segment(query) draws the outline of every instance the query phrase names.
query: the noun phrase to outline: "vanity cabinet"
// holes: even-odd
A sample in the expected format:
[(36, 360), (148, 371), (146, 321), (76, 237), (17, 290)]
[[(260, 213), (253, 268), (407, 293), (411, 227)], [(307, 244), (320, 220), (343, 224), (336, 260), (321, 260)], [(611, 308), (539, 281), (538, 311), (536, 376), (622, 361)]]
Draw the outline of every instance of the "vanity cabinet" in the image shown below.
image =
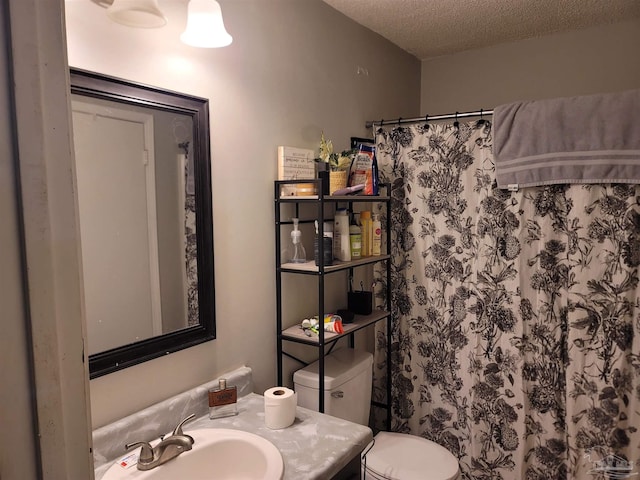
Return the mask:
[[(333, 196), (323, 193), (323, 179), (311, 180), (301, 180), (275, 181), (275, 193), (276, 297), (277, 367), (278, 385), (283, 385), (283, 359), (288, 357), (304, 366), (309, 364), (286, 351), (285, 346), (292, 343), (301, 344), (317, 350), (319, 399), (319, 412), (324, 413), (325, 368), (324, 359), (340, 339), (347, 338), (351, 349), (355, 346), (355, 332), (373, 325), (380, 321), (386, 321), (387, 342), (386, 403), (373, 401), (371, 406), (386, 409), (386, 429), (391, 429), (390, 385), (391, 339), (389, 334), (392, 326), (391, 303), (390, 230), (391, 184), (380, 184), (378, 196), (353, 195)], [(315, 277), (317, 292), (304, 300), (317, 305), (309, 305), (309, 309), (321, 320), (326, 313), (336, 313), (335, 309), (325, 310), (325, 289), (334, 278), (338, 277), (337, 272), (347, 272), (351, 284), (355, 270), (383, 262), (386, 278), (384, 282), (386, 304), (383, 309), (374, 308), (369, 315), (356, 315), (351, 323), (343, 323), (344, 333), (325, 332), (321, 321), (318, 335), (310, 335), (301, 328), (302, 318), (283, 318), (284, 296), (283, 278), (287, 275), (303, 275)], [(314, 257), (315, 222), (317, 221), (318, 239), (323, 237), (323, 226), (325, 221), (333, 222), (337, 208), (347, 208), (349, 213), (375, 208), (383, 214), (381, 218), (386, 219), (382, 241), (381, 255), (365, 257), (346, 262), (334, 260), (331, 265), (324, 265), (324, 242), (318, 242), (318, 265)], [(298, 218), (305, 242), (307, 262), (303, 263), (289, 263), (285, 253), (287, 246), (291, 243), (290, 234), (293, 225), (292, 218)], [(310, 183), (314, 185), (312, 191), (319, 193), (311, 195), (295, 195), (297, 184), (302, 184), (299, 191), (308, 191)], [(344, 304), (335, 308), (346, 308), (348, 284), (344, 284)]]

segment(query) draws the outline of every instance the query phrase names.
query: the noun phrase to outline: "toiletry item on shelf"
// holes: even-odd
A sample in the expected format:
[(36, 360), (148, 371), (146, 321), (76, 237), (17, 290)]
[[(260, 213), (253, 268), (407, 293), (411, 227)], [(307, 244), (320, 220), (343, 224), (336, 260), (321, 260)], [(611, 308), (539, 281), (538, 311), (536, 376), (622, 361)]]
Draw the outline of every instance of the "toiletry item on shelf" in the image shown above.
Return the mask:
[(352, 260), (360, 259), (361, 255), (362, 239), (360, 227), (354, 221), (349, 228), (350, 248), (351, 256)]
[[(323, 222), (323, 241), (322, 245), (323, 259), (324, 266), (330, 266), (333, 262), (333, 244), (332, 231), (327, 231), (327, 227), (332, 228), (332, 225), (327, 222)], [(319, 266), (319, 232), (318, 223), (316, 219), (315, 224), (315, 228), (316, 234), (314, 240), (314, 254), (315, 264)]]
[(333, 238), (333, 233), (334, 225), (332, 221), (324, 221), (323, 224), (323, 235), (329, 237)]
[(372, 256), (372, 226), (371, 211), (361, 211), (360, 214), (359, 220), (361, 231), (361, 238), (362, 242), (361, 247), (361, 257), (367, 257)]
[(336, 211), (334, 218), (333, 241), (334, 258), (338, 260), (347, 262), (351, 260), (349, 232), (349, 218), (347, 209), (341, 208)]
[(343, 325), (353, 323), (355, 317), (354, 313), (350, 311), (347, 309), (338, 309), (336, 312), (337, 315), (341, 317)]
[(302, 243), (301, 237), (302, 233), (298, 228), (299, 218), (292, 218), (293, 223), (294, 227), (291, 233), (291, 244), (290, 249), (289, 256), (288, 260), (293, 263), (306, 263), (306, 252)]
[(364, 189), (359, 192), (359, 194), (370, 195), (378, 195), (378, 169), (377, 160), (375, 154), (375, 147), (361, 144), (358, 152), (353, 160), (351, 165), (348, 186), (353, 186), (363, 184), (365, 185)]
[(340, 316), (336, 314), (331, 313), (324, 315), (324, 330), (327, 332), (337, 333), (341, 334), (345, 332), (344, 331), (342, 320)]
[(372, 255), (377, 256), (381, 255), (381, 222), (378, 214), (372, 214), (372, 243), (371, 241), (372, 249)]
[(365, 185), (364, 184), (360, 184), (334, 191), (331, 195), (336, 196), (347, 195), (351, 194), (356, 193), (364, 189)]
[(237, 386), (227, 386), (226, 379), (220, 378), (218, 388), (210, 389), (208, 393), (209, 409), (209, 418), (212, 419), (238, 415), (237, 402)]
[(302, 329), (306, 336), (310, 337), (314, 335), (318, 336), (319, 327), (317, 319), (303, 319), (300, 325), (301, 330)]
[[(344, 333), (342, 318), (336, 314), (331, 313), (324, 315), (324, 331), (332, 333)], [(300, 326), (307, 335), (307, 336), (311, 336), (311, 334), (318, 335), (319, 329), (319, 325), (318, 316), (314, 316), (313, 318), (303, 319)]]

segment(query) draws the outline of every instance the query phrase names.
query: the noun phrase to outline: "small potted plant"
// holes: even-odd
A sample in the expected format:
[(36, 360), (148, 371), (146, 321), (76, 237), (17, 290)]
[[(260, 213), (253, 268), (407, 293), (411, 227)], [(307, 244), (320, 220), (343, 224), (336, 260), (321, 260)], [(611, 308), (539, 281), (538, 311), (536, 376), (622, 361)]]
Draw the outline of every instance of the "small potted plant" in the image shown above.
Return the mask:
[[(328, 193), (331, 195), (334, 191), (347, 187), (349, 169), (355, 152), (354, 150), (344, 150), (338, 154), (333, 151), (333, 145), (331, 140), (326, 140), (322, 131), (318, 158), (314, 159), (324, 168), (324, 171), (328, 171), (329, 183)], [(319, 168), (320, 172), (323, 169)]]

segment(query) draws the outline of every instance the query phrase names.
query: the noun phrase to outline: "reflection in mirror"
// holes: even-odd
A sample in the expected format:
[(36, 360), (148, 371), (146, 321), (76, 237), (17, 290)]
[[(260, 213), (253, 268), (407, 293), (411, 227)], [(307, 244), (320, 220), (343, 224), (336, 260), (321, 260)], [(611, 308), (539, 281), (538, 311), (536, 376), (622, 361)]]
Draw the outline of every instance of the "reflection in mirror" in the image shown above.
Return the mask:
[(78, 203), (90, 372), (92, 378), (215, 338), (208, 104), (206, 100), (76, 69), (71, 69), (71, 86)]

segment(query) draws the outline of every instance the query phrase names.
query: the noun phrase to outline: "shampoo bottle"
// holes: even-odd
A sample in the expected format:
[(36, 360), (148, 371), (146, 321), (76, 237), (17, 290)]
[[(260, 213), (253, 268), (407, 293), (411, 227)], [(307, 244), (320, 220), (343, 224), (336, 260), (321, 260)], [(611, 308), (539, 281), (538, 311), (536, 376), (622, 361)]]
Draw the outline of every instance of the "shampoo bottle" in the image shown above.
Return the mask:
[(381, 224), (380, 219), (378, 214), (372, 214), (372, 255), (377, 256), (381, 255)]
[(347, 262), (351, 260), (349, 230), (349, 218), (347, 210), (343, 208), (337, 210), (334, 217), (333, 242), (334, 258), (341, 261)]
[(362, 211), (359, 218), (360, 222), (362, 244), (361, 253), (361, 257), (368, 257), (372, 255), (372, 226), (371, 211)]
[(361, 258), (361, 248), (362, 244), (361, 229), (354, 221), (349, 228), (350, 250), (351, 255), (351, 259), (354, 260)]

